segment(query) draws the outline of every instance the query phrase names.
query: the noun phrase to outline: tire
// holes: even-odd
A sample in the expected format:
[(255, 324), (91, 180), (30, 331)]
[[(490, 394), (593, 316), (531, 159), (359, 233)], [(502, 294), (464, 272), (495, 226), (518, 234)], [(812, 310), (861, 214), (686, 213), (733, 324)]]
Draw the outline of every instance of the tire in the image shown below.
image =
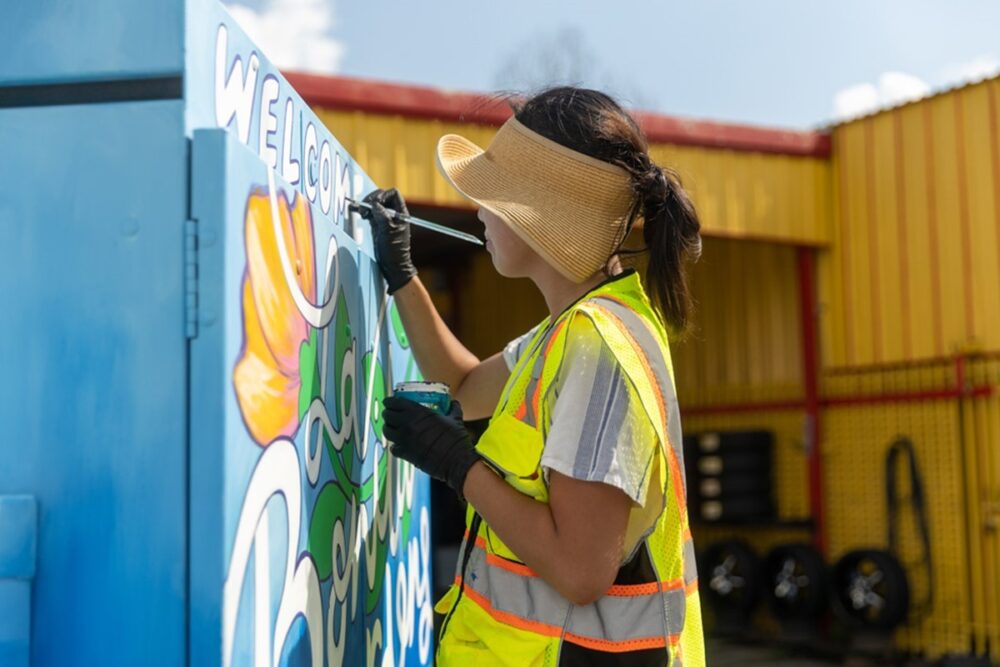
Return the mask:
[(909, 609), (910, 593), (905, 571), (897, 559), (888, 551), (873, 549), (864, 549), (848, 552), (832, 567), (831, 588), (835, 613), (851, 626), (890, 631), (906, 619)]
[(748, 544), (740, 540), (723, 540), (709, 545), (698, 559), (698, 569), (701, 574), (700, 590), (704, 601), (714, 609), (721, 612), (738, 612), (744, 614), (749, 613), (758, 602), (760, 593), (759, 580), (760, 561), (758, 556)]
[(685, 437), (685, 444), (690, 443), (691, 450), (703, 454), (716, 454), (723, 455), (731, 453), (748, 452), (760, 453), (770, 455), (773, 448), (774, 437), (772, 432), (758, 430), (756, 431), (731, 431), (705, 432), (692, 435), (690, 440)]
[(736, 495), (724, 500), (699, 500), (694, 506), (698, 518), (705, 523), (721, 522), (744, 522), (765, 521), (772, 520), (775, 515), (775, 506), (773, 500), (769, 497)]
[(771, 497), (772, 489), (772, 483), (769, 475), (740, 474), (727, 476), (723, 475), (715, 476), (705, 475), (701, 476), (693, 490), (701, 499), (725, 499), (737, 495), (743, 495)]
[(749, 452), (745, 453), (722, 455), (704, 455), (697, 458), (693, 463), (693, 467), (698, 476), (718, 476), (728, 473), (750, 473), (758, 475), (769, 475), (772, 466), (771, 457)]
[(785, 620), (801, 619), (814, 620), (827, 610), (829, 579), (826, 566), (820, 553), (808, 543), (778, 545), (772, 549), (764, 560), (762, 575), (764, 594), (773, 613), (778, 619)]

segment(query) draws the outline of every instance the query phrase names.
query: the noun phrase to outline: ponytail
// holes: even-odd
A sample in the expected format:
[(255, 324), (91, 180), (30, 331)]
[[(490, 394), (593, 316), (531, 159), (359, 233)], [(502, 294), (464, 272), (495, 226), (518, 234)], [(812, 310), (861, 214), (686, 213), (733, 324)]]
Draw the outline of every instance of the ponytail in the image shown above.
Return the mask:
[(641, 213), (644, 220), (643, 236), (649, 255), (645, 275), (645, 281), (652, 304), (668, 327), (679, 336), (686, 331), (690, 321), (693, 303), (687, 279), (686, 264), (699, 258), (702, 250), (699, 220), (695, 209), (676, 172), (650, 164), (648, 170), (641, 175)]

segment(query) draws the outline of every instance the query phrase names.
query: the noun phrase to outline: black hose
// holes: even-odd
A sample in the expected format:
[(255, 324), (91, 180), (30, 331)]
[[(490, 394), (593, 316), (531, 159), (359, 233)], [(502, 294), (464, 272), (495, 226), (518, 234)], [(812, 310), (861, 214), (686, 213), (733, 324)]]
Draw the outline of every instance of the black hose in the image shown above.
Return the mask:
[(907, 436), (898, 436), (890, 447), (886, 457), (886, 481), (888, 524), (888, 549), (901, 561), (896, 524), (902, 499), (897, 495), (896, 461), (903, 454), (907, 455), (911, 490), (910, 501), (917, 519), (917, 524), (923, 555), (917, 563), (925, 567), (927, 584), (925, 597), (913, 607), (912, 620), (922, 618), (930, 612), (933, 602), (934, 580), (931, 548), (923, 483), (917, 464), (913, 442)]

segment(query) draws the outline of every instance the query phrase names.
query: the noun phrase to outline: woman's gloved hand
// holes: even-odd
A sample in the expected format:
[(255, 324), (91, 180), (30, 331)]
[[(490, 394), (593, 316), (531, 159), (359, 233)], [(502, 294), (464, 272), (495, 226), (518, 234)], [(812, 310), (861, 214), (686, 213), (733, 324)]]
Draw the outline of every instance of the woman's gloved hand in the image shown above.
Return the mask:
[(405, 398), (392, 396), (383, 401), (384, 436), (392, 441), (390, 453), (411, 463), (431, 476), (448, 484), (458, 495), (460, 499), (464, 499), (463, 491), (464, 483), (470, 469), (481, 457), (476, 451), (462, 421), (461, 405), (454, 400), (447, 415), (441, 414), (432, 409)]
[(410, 243), (410, 226), (408, 222), (397, 220), (392, 215), (392, 210), (408, 216), (408, 211), (402, 197), (396, 188), (386, 190), (376, 190), (368, 194), (363, 201), (371, 205), (372, 209), (361, 209), (362, 216), (371, 222), (376, 260), (387, 284), (387, 290), (390, 295), (405, 285), (418, 273), (411, 260)]

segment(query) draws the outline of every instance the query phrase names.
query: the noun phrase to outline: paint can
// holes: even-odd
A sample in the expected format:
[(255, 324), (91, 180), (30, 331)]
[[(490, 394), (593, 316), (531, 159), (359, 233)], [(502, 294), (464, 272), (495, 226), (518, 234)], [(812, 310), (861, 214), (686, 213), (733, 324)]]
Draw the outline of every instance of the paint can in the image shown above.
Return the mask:
[(449, 385), (439, 382), (416, 381), (418, 382), (399, 382), (395, 387), (394, 395), (419, 403), (442, 414), (447, 414), (451, 406), (451, 401)]

